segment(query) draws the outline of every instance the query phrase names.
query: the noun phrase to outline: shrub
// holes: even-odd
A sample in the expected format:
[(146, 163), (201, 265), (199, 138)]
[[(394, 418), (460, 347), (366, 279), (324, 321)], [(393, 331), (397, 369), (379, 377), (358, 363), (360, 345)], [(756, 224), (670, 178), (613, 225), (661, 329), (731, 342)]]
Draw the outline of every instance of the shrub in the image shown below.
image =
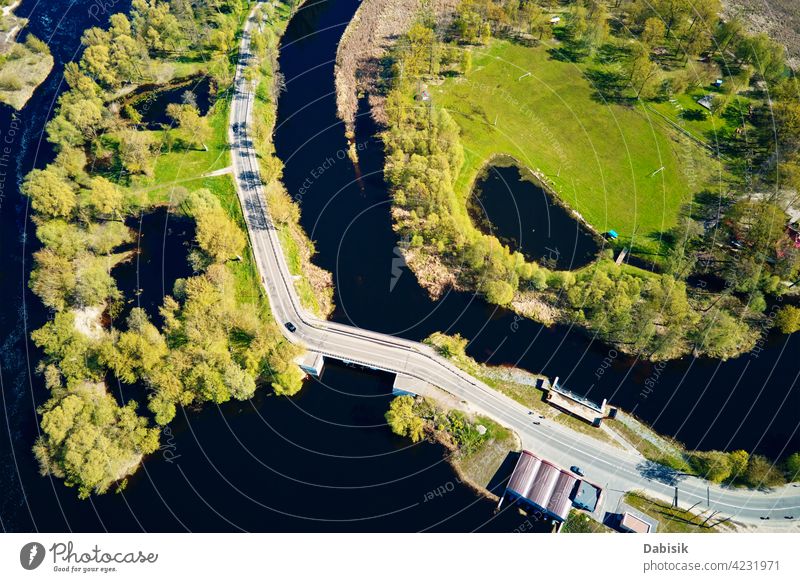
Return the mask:
[(0, 77), (0, 89), (8, 91), (14, 91), (19, 90), (23, 87), (23, 83), (21, 79), (16, 75), (12, 74), (5, 74)]

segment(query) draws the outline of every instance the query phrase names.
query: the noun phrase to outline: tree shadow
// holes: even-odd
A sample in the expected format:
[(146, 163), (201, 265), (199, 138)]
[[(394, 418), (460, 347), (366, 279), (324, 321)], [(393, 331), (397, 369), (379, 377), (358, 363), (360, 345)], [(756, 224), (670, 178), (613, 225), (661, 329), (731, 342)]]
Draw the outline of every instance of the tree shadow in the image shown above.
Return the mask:
[(608, 68), (590, 68), (585, 72), (585, 77), (591, 84), (594, 90), (591, 97), (594, 100), (601, 103), (627, 103), (632, 100), (625, 96), (624, 92), (626, 85), (623, 75), (618, 71)]
[(669, 485), (674, 486), (678, 484), (684, 476), (684, 474), (674, 469), (653, 461), (647, 460), (638, 464), (636, 468), (643, 477)]
[(595, 60), (599, 63), (604, 64), (612, 64), (624, 62), (630, 55), (631, 49), (627, 46), (614, 43), (605, 43), (597, 49)]
[(684, 109), (680, 114), (681, 118), (688, 121), (705, 121), (708, 117), (708, 112), (702, 109)]

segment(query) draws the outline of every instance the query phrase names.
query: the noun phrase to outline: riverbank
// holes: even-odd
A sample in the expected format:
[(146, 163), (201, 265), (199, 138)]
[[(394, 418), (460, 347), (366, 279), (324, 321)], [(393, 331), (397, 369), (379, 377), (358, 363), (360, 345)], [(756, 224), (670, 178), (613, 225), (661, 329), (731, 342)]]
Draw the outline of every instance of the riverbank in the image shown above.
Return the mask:
[(682, 443), (659, 434), (646, 424), (631, 414), (613, 406), (616, 410), (613, 417), (604, 419), (601, 427), (596, 427), (549, 404), (545, 395), (551, 386), (551, 380), (545, 376), (508, 366), (489, 366), (478, 362), (466, 354), (467, 339), (436, 333), (425, 341), (459, 368), (520, 403), (541, 417), (557, 422), (569, 430), (598, 441), (640, 455), (644, 459), (663, 466), (676, 474), (693, 475), (718, 483), (748, 487), (754, 490), (777, 487), (789, 482), (800, 480), (800, 475), (795, 466), (800, 460), (800, 452), (780, 460), (774, 460), (742, 450), (729, 452), (688, 450)]
[(9, 105), (18, 110), (22, 109), (31, 97), (38, 86), (46, 79), (53, 67), (54, 61), (46, 44), (32, 34), (28, 34), (25, 43), (16, 42), (17, 37), (27, 24), (27, 20), (16, 16), (14, 12), (22, 0), (15, 0), (10, 4), (3, 7), (0, 16), (0, 101)]
[(272, 34), (256, 41), (254, 60), (250, 65), (248, 74), (255, 85), (257, 97), (253, 106), (253, 138), (255, 149), (259, 157), (259, 165), (267, 193), (267, 202), (271, 215), (280, 230), (281, 246), (291, 273), (295, 279), (294, 284), (303, 306), (319, 317), (326, 319), (334, 310), (333, 296), (334, 292), (332, 274), (314, 264), (311, 260), (316, 252), (313, 242), (300, 225), (300, 209), (298, 203), (286, 189), (281, 181), (283, 162), (276, 156), (273, 141), (277, 111), (277, 103), (283, 81), (278, 64), (278, 53), (280, 40), (292, 15), (303, 6), (301, 2), (296, 5), (278, 4), (274, 10), (276, 18), (270, 19)]
[[(346, 136), (351, 140), (354, 135), (359, 96), (366, 95), (371, 113), (378, 123), (385, 124), (386, 120), (384, 109), (385, 96), (379, 89), (386, 64), (385, 58), (396, 39), (406, 33), (417, 18), (423, 6), (422, 0), (363, 0), (356, 13), (343, 34), (337, 49), (335, 69), (335, 86), (338, 117), (345, 123)], [(459, 0), (435, 0), (424, 5), (438, 21), (446, 21), (451, 18)]]

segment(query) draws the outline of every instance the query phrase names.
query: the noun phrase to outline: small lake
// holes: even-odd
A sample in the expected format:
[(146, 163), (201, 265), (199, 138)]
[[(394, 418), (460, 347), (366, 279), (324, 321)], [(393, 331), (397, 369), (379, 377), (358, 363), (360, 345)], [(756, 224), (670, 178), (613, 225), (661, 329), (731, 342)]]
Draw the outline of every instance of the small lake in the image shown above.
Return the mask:
[(477, 180), (469, 206), (470, 215), (478, 228), (484, 233), (494, 235), (513, 251), (519, 251), (529, 260), (550, 268), (569, 270), (585, 266), (594, 260), (600, 248), (599, 242), (589, 230), (566, 210), (555, 202), (528, 171), (520, 168), (509, 161), (504, 160), (486, 168)]
[(176, 103), (180, 104), (191, 103), (196, 105), (201, 115), (206, 115), (211, 105), (210, 79), (206, 77), (198, 77), (165, 89), (147, 91), (136, 97), (133, 103), (134, 109), (141, 115), (142, 123), (147, 129), (154, 130), (161, 129), (162, 125), (170, 125), (175, 122), (165, 113), (169, 104)]
[(193, 275), (192, 270), (188, 262), (188, 254), (194, 239), (195, 231), (194, 222), (185, 216), (173, 214), (165, 207), (160, 207), (135, 219), (131, 219), (125, 222), (134, 231), (134, 242), (126, 248), (136, 253), (129, 260), (118, 265), (111, 271), (124, 298), (123, 308), (113, 322), (115, 326), (125, 328), (124, 322), (133, 307), (142, 307), (154, 323), (159, 326), (162, 322), (159, 310), (166, 295), (172, 295), (175, 280)]

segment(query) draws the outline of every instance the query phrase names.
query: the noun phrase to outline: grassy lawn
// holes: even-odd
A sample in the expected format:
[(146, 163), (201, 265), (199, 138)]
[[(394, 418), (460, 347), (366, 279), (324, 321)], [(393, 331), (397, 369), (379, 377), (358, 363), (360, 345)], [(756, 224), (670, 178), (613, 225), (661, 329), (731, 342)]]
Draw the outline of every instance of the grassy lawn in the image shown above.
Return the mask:
[(572, 508), (560, 532), (563, 533), (614, 533), (613, 530), (595, 520), (585, 513)]
[(213, 106), (207, 115), (212, 129), (211, 138), (207, 143), (208, 151), (197, 149), (187, 150), (177, 146), (171, 151), (161, 153), (158, 157), (155, 166), (153, 177), (136, 185), (140, 187), (145, 187), (155, 184), (168, 184), (201, 177), (204, 174), (227, 167), (231, 164), (229, 149), (227, 142), (227, 126), (229, 109), (227, 100), (220, 99)]
[(706, 151), (668, 127), (664, 121), (644, 108), (601, 103), (593, 99), (593, 88), (583, 76), (586, 65), (567, 63), (551, 59), (545, 46), (526, 47), (495, 39), (488, 47), (473, 49), (473, 67), (466, 77), (449, 78), (440, 86), (431, 88), (434, 105), (448, 109), (461, 129), (466, 159), (456, 183), (457, 193), (466, 196), (479, 170), (495, 154), (508, 154), (545, 175), (564, 202), (577, 211), (598, 231), (617, 230), (623, 240), (631, 238), (635, 228), (637, 246), (652, 252), (659, 252), (658, 234), (675, 225), (681, 206), (705, 186), (719, 166)]
[(676, 508), (667, 503), (649, 498), (638, 493), (627, 493), (625, 497), (625, 502), (658, 521), (657, 533), (719, 533), (723, 531), (731, 531), (731, 528), (724, 525), (709, 527), (709, 525), (718, 522), (719, 518), (711, 518), (704, 526), (703, 523), (709, 514), (700, 515)]

